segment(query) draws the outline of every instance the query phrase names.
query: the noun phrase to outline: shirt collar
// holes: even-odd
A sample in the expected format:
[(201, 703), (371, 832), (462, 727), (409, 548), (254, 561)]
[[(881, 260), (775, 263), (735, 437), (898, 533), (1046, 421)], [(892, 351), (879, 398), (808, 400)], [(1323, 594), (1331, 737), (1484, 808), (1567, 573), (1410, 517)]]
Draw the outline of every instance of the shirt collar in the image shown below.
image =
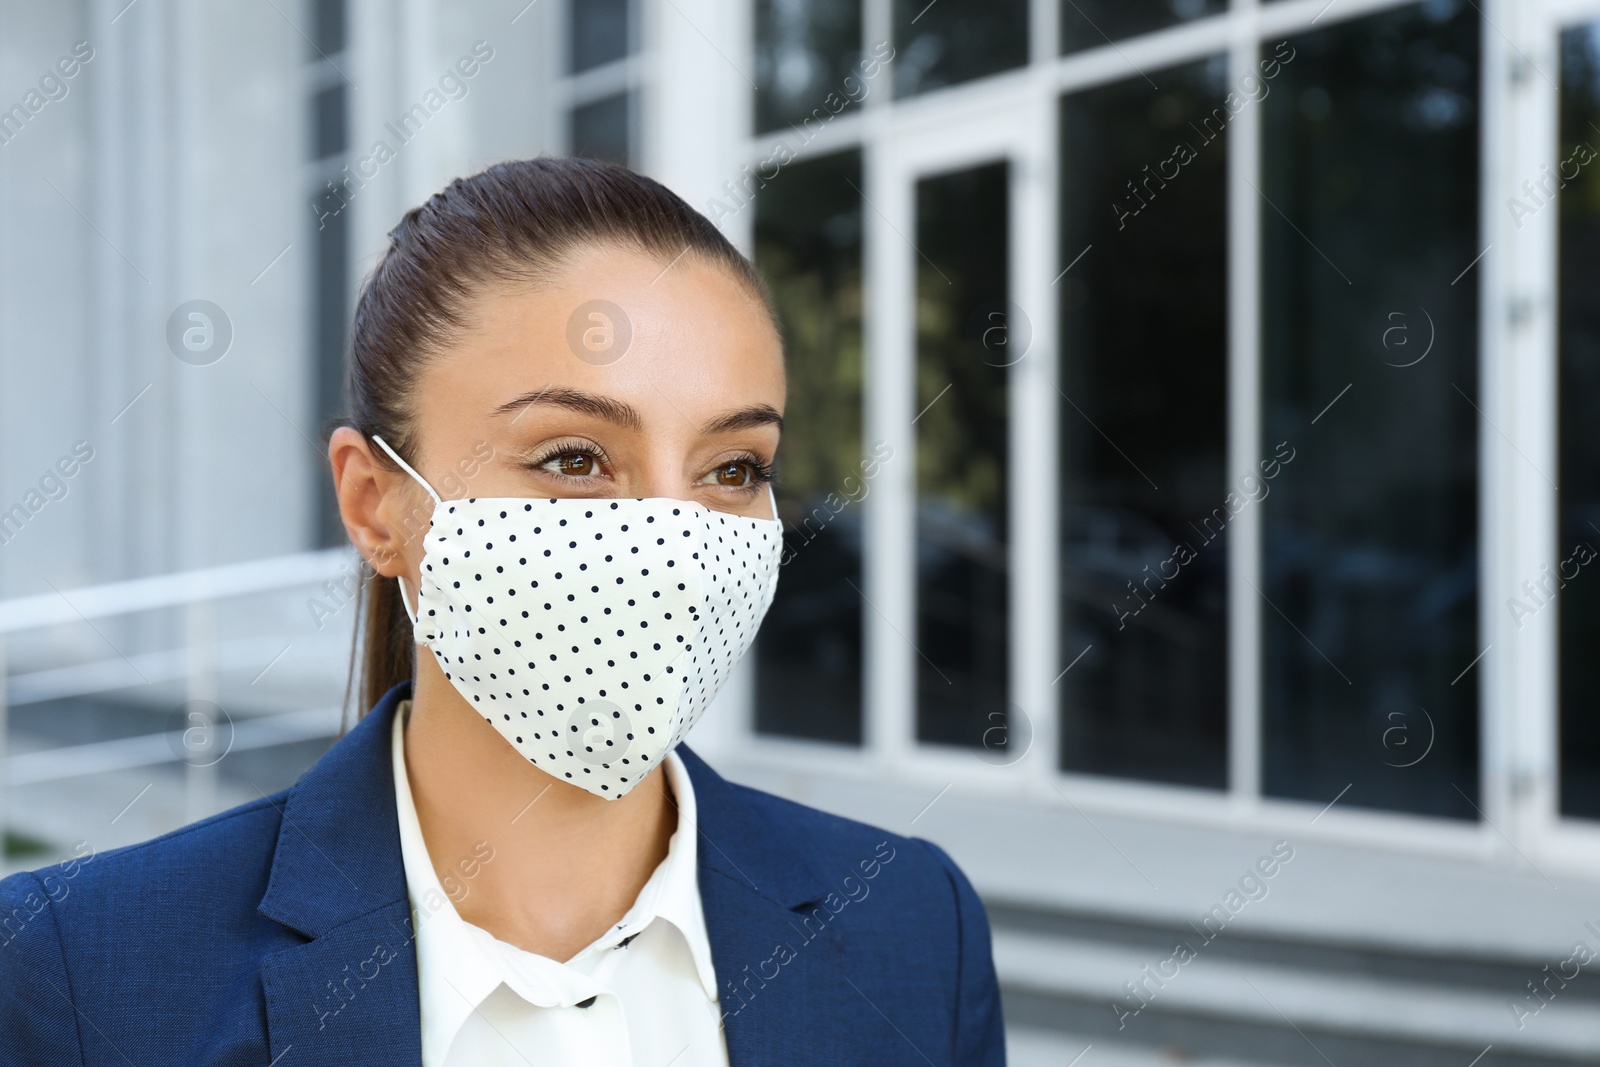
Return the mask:
[[(402, 700), (394, 714), (391, 748), (402, 859), (414, 924), (426, 1062), (441, 1062), (461, 1025), (502, 981), (528, 1002), (540, 1005), (570, 1004), (604, 991), (577, 968), (501, 943), (486, 931), (462, 919), (439, 881), (425, 843), (409, 785), (404, 756), (404, 730), (412, 702)], [(690, 951), (702, 989), (711, 1001), (719, 995), (697, 882), (697, 812), (693, 784), (687, 769), (674, 749), (663, 760), (677, 810), (677, 823), (664, 860), (659, 864), (622, 920), (567, 962), (573, 965), (642, 931), (658, 916), (679, 929)], [(516, 966), (508, 968), (500, 946), (511, 948)]]
[(656, 914), (670, 922), (681, 932), (687, 943), (705, 994), (709, 1000), (716, 1000), (718, 993), (707, 928), (697, 880), (699, 828), (696, 799), (691, 776), (675, 748), (666, 755), (664, 762), (678, 816), (677, 826), (669, 842), (669, 853), (656, 872), (662, 877), (655, 903)]

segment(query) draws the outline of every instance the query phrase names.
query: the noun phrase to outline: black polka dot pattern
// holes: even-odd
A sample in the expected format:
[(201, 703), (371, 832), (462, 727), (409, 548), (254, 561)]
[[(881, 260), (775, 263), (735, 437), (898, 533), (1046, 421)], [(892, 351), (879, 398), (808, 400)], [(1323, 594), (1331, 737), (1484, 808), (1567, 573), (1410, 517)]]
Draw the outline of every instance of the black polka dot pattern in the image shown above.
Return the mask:
[(507, 741), (539, 768), (606, 798), (623, 795), (673, 748), (703, 712), (752, 642), (775, 591), (782, 545), (780, 522), (732, 515), (677, 499), (472, 498), (439, 503), (425, 541), (415, 632), (417, 641), (430, 647), (452, 684)]

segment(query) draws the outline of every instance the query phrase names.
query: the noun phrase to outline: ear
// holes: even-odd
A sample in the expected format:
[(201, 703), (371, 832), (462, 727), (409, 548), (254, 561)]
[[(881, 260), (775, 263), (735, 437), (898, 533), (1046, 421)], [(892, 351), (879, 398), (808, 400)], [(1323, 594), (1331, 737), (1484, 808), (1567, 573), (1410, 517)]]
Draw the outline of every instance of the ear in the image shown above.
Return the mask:
[(378, 465), (364, 435), (353, 427), (345, 426), (335, 429), (329, 439), (328, 452), (341, 518), (351, 541), (376, 572), (388, 578), (415, 573), (404, 557), (411, 542), (427, 529), (433, 502), (421, 493), (407, 475)]

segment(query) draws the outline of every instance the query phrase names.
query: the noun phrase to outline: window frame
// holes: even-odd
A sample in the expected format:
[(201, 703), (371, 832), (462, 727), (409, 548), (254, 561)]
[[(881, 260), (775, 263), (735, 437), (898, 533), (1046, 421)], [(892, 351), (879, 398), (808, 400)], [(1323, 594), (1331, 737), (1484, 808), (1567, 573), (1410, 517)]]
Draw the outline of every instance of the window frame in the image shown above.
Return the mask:
[[(1542, 160), (1559, 160), (1560, 39), (1563, 32), (1600, 19), (1600, 0), (1547, 0), (1519, 9), (1509, 0), (1497, 0), (1509, 39), (1500, 50), (1498, 77), (1507, 87), (1500, 156), (1488, 156), (1484, 174), (1494, 174), (1495, 196), (1485, 204), (1486, 214), (1495, 218), (1496, 236), (1510, 245), (1500, 306), (1486, 313), (1485, 325), (1494, 322), (1505, 350), (1500, 362), (1525, 368), (1521, 380), (1502, 373), (1507, 385), (1516, 385), (1515, 409), (1504, 413), (1516, 428), (1507, 431), (1543, 470), (1556, 471), (1559, 457), (1558, 389), (1559, 385), (1559, 212), (1539, 211), (1518, 231), (1503, 206)], [(1532, 856), (1567, 865), (1584, 857), (1587, 872), (1600, 871), (1600, 822), (1565, 815), (1560, 812), (1559, 647), (1561, 600), (1552, 601), (1548, 619), (1533, 618), (1536, 639), (1498, 679), (1506, 704), (1521, 703), (1529, 712), (1519, 719), (1508, 710), (1494, 738), (1500, 777), (1495, 792), (1507, 819), (1522, 831), (1507, 830), (1512, 840), (1526, 839)], [(1518, 529), (1503, 531), (1520, 566), (1504, 575), (1507, 589), (1559, 558), (1559, 499), (1556, 489), (1524, 467), (1508, 472), (1506, 494), (1531, 513)], [(1506, 640), (1516, 633), (1502, 602), (1499, 608)], [(1518, 73), (1525, 56), (1535, 70)], [(1546, 301), (1529, 298), (1536, 293), (1552, 294)]]
[(567, 0), (555, 6), (549, 21), (551, 31), (546, 46), (549, 50), (550, 69), (556, 73), (550, 84), (547, 103), (557, 151), (566, 156), (573, 151), (571, 136), (573, 116), (579, 108), (619, 94), (626, 94), (628, 109), (628, 156), (630, 166), (639, 167), (645, 139), (642, 124), (645, 118), (641, 98), (646, 82), (649, 33), (644, 23), (648, 13), (643, 0), (630, 0), (628, 19), (630, 39), (626, 54), (620, 58), (577, 72), (572, 71), (570, 44), (572, 6), (583, 0)]

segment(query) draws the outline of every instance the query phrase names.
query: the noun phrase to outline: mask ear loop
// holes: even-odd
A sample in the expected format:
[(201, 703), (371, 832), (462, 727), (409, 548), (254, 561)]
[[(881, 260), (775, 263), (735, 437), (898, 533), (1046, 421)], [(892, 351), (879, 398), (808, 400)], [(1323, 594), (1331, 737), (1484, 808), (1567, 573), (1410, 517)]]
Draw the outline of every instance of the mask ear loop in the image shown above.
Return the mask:
[[(442, 499), (426, 480), (421, 477), (379, 434), (372, 434), (372, 438), (393, 460), (425, 489), (436, 504), (444, 503)], [(407, 598), (404, 577), (397, 576), (402, 595), (402, 606), (415, 629), (417, 622), (417, 616), (413, 611)]]
[(441, 498), (428, 482), (424, 479), (402, 458), (395, 451), (379, 434), (372, 434), (372, 438), (395, 462), (424, 488), (436, 504), (443, 502)]

